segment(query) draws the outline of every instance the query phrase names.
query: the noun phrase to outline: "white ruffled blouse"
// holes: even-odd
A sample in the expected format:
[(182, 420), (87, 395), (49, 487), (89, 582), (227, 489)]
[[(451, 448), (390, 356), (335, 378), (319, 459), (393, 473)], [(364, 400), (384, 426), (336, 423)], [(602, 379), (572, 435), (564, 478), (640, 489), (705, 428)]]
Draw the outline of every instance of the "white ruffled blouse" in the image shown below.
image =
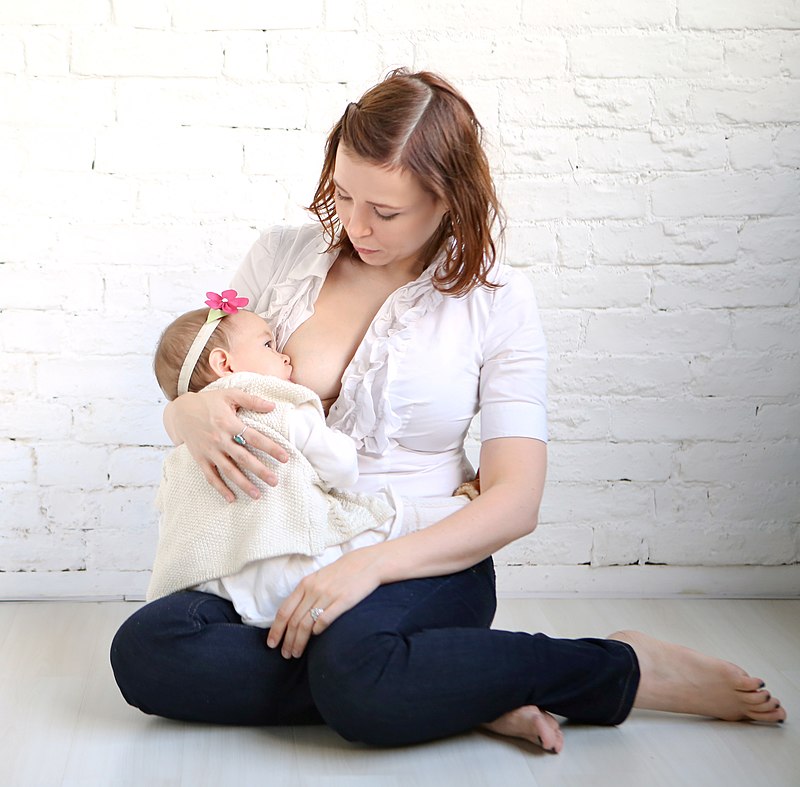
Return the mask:
[[(517, 436), (546, 440), (546, 349), (531, 282), (521, 273), (501, 264), (495, 267), (492, 280), (504, 285), (494, 290), (479, 286), (464, 297), (445, 296), (432, 286), (433, 263), (415, 280), (394, 291), (381, 306), (343, 375), (340, 395), (329, 411), (327, 425), (351, 436), (358, 446), (360, 478), (355, 490), (372, 493), (390, 484), (401, 494), (411, 497), (449, 496), (458, 484), (475, 474), (464, 453), (464, 441), (473, 418), (480, 409), (481, 440)], [(298, 228), (276, 227), (264, 232), (251, 249), (230, 285), (251, 300), (251, 307), (270, 321), (281, 350), (291, 335), (310, 315), (335, 255), (329, 253), (319, 224), (309, 224)]]

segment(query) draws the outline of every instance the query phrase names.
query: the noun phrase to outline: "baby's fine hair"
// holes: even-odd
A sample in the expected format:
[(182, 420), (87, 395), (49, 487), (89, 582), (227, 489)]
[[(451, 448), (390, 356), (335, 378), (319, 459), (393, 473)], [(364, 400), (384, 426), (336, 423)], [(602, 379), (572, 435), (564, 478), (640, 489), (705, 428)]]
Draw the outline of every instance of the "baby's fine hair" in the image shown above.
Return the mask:
[[(167, 399), (171, 401), (177, 398), (177, 385), (182, 365), (191, 346), (200, 329), (205, 323), (209, 313), (209, 308), (201, 308), (186, 313), (177, 318), (163, 331), (156, 348), (153, 365), (156, 378)], [(189, 381), (188, 392), (197, 392), (215, 380), (216, 376), (210, 366), (209, 361), (210, 352), (217, 348), (229, 350), (229, 330), (224, 317), (210, 337), (202, 351)]]

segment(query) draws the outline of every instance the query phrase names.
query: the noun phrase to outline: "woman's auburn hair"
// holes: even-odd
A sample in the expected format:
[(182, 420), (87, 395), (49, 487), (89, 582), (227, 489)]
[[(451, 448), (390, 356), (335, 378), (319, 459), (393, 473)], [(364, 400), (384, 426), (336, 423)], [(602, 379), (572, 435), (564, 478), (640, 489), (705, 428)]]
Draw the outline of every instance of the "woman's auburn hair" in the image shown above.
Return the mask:
[(310, 210), (319, 219), (329, 243), (328, 250), (354, 254), (354, 249), (336, 214), (334, 176), (336, 155), (340, 145), (359, 158), (387, 169), (399, 169), (412, 173), (425, 189), (440, 199), (448, 209), (438, 228), (424, 248), (422, 254), (425, 268), (443, 251), (446, 258), (433, 274), (434, 286), (446, 295), (464, 295), (477, 286), (496, 287), (486, 279), (497, 258), (496, 240), (491, 235), (496, 222), (499, 228), (497, 243), (502, 235), (504, 219), (482, 143), (483, 129), (466, 99), (442, 77), (429, 72), (411, 72), (402, 68), (391, 71), (385, 79), (366, 92), (359, 102), (350, 104), (328, 136), (322, 171)]

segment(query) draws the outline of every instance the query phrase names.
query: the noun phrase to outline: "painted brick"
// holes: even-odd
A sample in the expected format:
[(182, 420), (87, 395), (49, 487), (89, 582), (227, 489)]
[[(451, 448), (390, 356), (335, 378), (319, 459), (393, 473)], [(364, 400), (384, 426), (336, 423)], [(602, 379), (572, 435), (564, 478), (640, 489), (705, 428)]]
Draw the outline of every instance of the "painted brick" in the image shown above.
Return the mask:
[(548, 424), (551, 439), (556, 441), (565, 440), (601, 440), (608, 439), (610, 434), (610, 412), (608, 402), (595, 398), (561, 396), (550, 400), (548, 407)]
[(158, 390), (154, 382), (150, 383), (150, 356), (119, 355), (115, 357), (91, 357), (81, 356), (77, 358), (59, 357), (39, 360), (37, 372), (37, 385), (40, 396), (71, 397), (79, 401), (100, 401), (108, 399), (122, 402), (129, 399), (151, 401)]
[[(229, 81), (202, 79), (136, 79), (122, 81), (117, 89), (119, 132), (138, 135), (143, 130), (137, 127), (145, 123), (154, 124), (163, 130), (153, 136), (165, 134), (168, 145), (172, 134), (184, 133), (185, 144), (192, 144), (192, 135), (201, 135), (198, 142), (213, 160), (216, 145), (227, 145), (230, 140), (241, 140), (238, 134), (217, 132), (218, 137), (201, 138), (206, 126), (220, 126), (232, 128), (295, 129), (306, 125), (307, 103), (302, 90), (291, 84), (237, 83)], [(185, 171), (180, 157), (177, 166), (172, 171)], [(224, 170), (229, 174), (241, 167)]]
[(562, 310), (542, 310), (541, 315), (544, 333), (547, 341), (550, 356), (556, 358), (565, 353), (575, 352), (581, 345), (584, 339), (586, 322), (588, 318), (579, 311), (570, 309)]
[[(458, 0), (418, 0), (414, 8), (414, 13), (409, 13), (408, 7), (389, 0), (371, 0), (367, 5), (367, 24), (380, 34), (418, 29), (421, 20), (425, 20), (424, 25), (426, 30), (444, 29), (449, 30), (456, 26), (455, 21), (463, 17), (465, 13), (464, 4)], [(520, 0), (497, 0), (492, 3), (473, 3), (469, 9), (469, 28), (474, 29), (486, 29), (493, 30), (505, 28), (518, 29), (521, 17)]]
[[(108, 518), (101, 516), (102, 527), (89, 531), (86, 535), (86, 571), (137, 571), (152, 565), (156, 550), (158, 533), (153, 513), (146, 519), (137, 520), (138, 511), (128, 507), (122, 514)], [(147, 525), (141, 532), (137, 532), (135, 538), (131, 537), (131, 522)], [(109, 521), (117, 524), (110, 527)], [(146, 510), (143, 504), (140, 509)]]
[(108, 22), (110, 7), (106, 0), (72, 0), (67, 4), (54, 0), (31, 0), (24, 3), (3, 3), (0, 7), (0, 24), (39, 25), (63, 25), (67, 26), (98, 25)]
[(222, 40), (213, 34), (199, 33), (183, 33), (159, 30), (141, 30), (117, 28), (112, 30), (95, 30), (79, 32), (73, 37), (71, 71), (76, 74), (93, 76), (97, 75), (116, 76), (167, 76), (212, 77), (221, 74), (223, 63)]
[(703, 216), (727, 216), (757, 214), (784, 215), (793, 213), (800, 202), (800, 182), (792, 174), (763, 175), (757, 174), (747, 174), (697, 175), (690, 177), (659, 178), (652, 186), (653, 213), (658, 216)]
[(42, 435), (42, 424), (46, 424), (47, 433), (62, 436), (70, 435), (71, 431), (72, 415), (68, 406), (50, 401), (43, 401), (31, 400), (23, 404), (18, 401), (0, 402), (0, 437), (8, 437), (14, 439), (37, 439)]
[(775, 442), (747, 442), (723, 443), (705, 442), (685, 446), (677, 451), (676, 456), (680, 477), (701, 481), (730, 483), (761, 481), (772, 482), (786, 481), (797, 482), (796, 470), (800, 463), (800, 440), (782, 440)]
[(723, 43), (710, 37), (700, 39), (674, 35), (655, 34), (645, 35), (627, 35), (609, 34), (605, 35), (577, 36), (570, 39), (569, 46), (571, 71), (578, 76), (607, 78), (702, 77), (721, 69), (723, 60)]
[(99, 525), (95, 493), (88, 494), (78, 484), (77, 488), (48, 487), (41, 489), (41, 508), (44, 515), (47, 528), (51, 530), (67, 530), (90, 531)]
[(366, 25), (366, 12), (365, 5), (359, 0), (336, 0), (336, 3), (325, 3), (325, 13), (324, 17), (326, 29), (339, 30), (365, 29)]
[(96, 173), (29, 172), (19, 176), (7, 177), (0, 195), (0, 208), (8, 213), (14, 213), (23, 217), (43, 217), (87, 222), (121, 220), (130, 217), (136, 200), (136, 187), (132, 182)]
[[(416, 47), (416, 67), (426, 68), (461, 79), (512, 79), (523, 73), (527, 80), (561, 78), (566, 75), (567, 59), (567, 47), (563, 36), (525, 36), (516, 31), (511, 35), (486, 35), (482, 33), (472, 33), (457, 35), (443, 33), (422, 41)], [(469, 57), (464, 57), (464, 52), (469, 52)]]
[(591, 253), (591, 231), (589, 227), (583, 224), (567, 224), (559, 227), (557, 232), (558, 258), (559, 265), (563, 267), (580, 268), (586, 266)]
[(647, 132), (611, 130), (601, 130), (579, 135), (577, 140), (578, 154), (577, 162), (582, 170), (602, 172), (661, 171), (702, 171), (722, 168), (726, 163), (727, 154), (723, 132), (697, 133), (664, 131), (660, 129)]
[(112, 451), (108, 465), (108, 478), (111, 485), (115, 486), (145, 486), (152, 487), (157, 486), (160, 480), (162, 463), (165, 455), (164, 451), (149, 447), (145, 448), (137, 447), (122, 447)]
[(227, 35), (224, 42), (224, 57), (223, 74), (227, 77), (235, 79), (260, 80), (266, 79), (269, 71), (269, 61), (267, 39), (266, 33), (259, 31), (252, 32), (232, 32)]
[(592, 531), (589, 525), (552, 524), (537, 527), (534, 533), (499, 550), (495, 557), (497, 565), (577, 565), (589, 563), (592, 543)]
[(560, 173), (565, 174), (572, 173), (574, 164), (578, 162), (578, 152), (575, 136), (570, 130), (532, 127), (513, 126), (502, 131), (502, 145), (499, 152), (498, 170), (504, 173), (517, 174), (527, 173), (542, 174)]
[(0, 313), (0, 349), (6, 352), (56, 354), (64, 351), (74, 343), (74, 337), (69, 336), (66, 330), (64, 315), (56, 312), (30, 311), (7, 309)]
[(500, 197), (509, 214), (526, 217), (530, 220), (544, 220), (565, 218), (602, 219), (639, 218), (645, 215), (647, 198), (646, 190), (642, 185), (608, 180), (575, 182), (558, 180), (508, 179), (500, 185)]
[(520, 267), (542, 264), (555, 264), (558, 249), (552, 230), (544, 226), (523, 226), (509, 225), (506, 230), (504, 237), (505, 247), (505, 263)]
[(85, 490), (100, 489), (108, 482), (108, 452), (106, 448), (69, 443), (55, 443), (40, 443), (36, 446), (37, 474), (37, 481), (40, 486), (77, 487)]
[[(141, 184), (138, 194), (139, 214), (142, 221), (153, 221), (160, 224), (173, 220), (184, 227), (180, 231), (186, 231), (186, 225), (193, 226), (199, 223), (219, 223), (233, 220), (255, 226), (279, 222), (288, 218), (288, 208), (289, 196), (285, 185), (272, 178), (253, 176), (227, 177), (224, 172), (210, 180), (199, 171), (188, 177), (178, 173), (166, 178), (159, 174)], [(149, 259), (156, 260), (155, 254)]]
[(686, 264), (731, 262), (736, 260), (738, 252), (737, 222), (723, 220), (712, 222), (699, 220), (688, 222), (653, 222), (642, 225), (611, 222), (592, 228), (592, 240), (593, 258), (596, 262), (619, 265), (670, 263)]
[[(43, 525), (44, 519), (40, 507), (37, 493), (32, 493), (30, 488), (25, 485), (0, 483), (0, 500), (2, 504), (3, 517), (2, 521), (4, 534), (9, 533), (23, 540), (29, 532), (39, 530)], [(6, 549), (0, 549), (0, 561), (10, 561)], [(5, 564), (13, 566), (13, 561)], [(19, 570), (15, 568), (11, 570)]]
[(776, 143), (777, 131), (773, 129), (769, 130), (759, 130), (753, 131), (736, 131), (731, 134), (728, 143), (729, 156), (731, 165), (735, 170), (760, 169), (772, 169), (776, 164)]
[(591, 391), (594, 395), (649, 396), (673, 396), (685, 394), (693, 378), (688, 359), (675, 355), (660, 355), (648, 354), (635, 356), (619, 354), (607, 355), (588, 355), (581, 353), (562, 355), (551, 353), (549, 364), (549, 380), (552, 390), (558, 394), (572, 394), (577, 391)]
[(746, 520), (759, 521), (765, 518), (787, 522), (797, 522), (800, 505), (800, 485), (796, 476), (785, 481), (757, 480), (750, 481), (746, 480), (738, 482), (731, 488), (716, 486), (710, 487), (709, 498), (710, 513), (716, 520), (728, 522), (742, 519)]
[(662, 125), (700, 124), (705, 125), (723, 125), (749, 123), (800, 122), (800, 87), (793, 82), (788, 82), (763, 79), (724, 83), (711, 87), (702, 87), (676, 82), (657, 83), (653, 88), (655, 103), (654, 117)]
[(17, 74), (22, 73), (25, 69), (25, 53), (23, 41), (19, 35), (11, 32), (0, 33), (0, 74)]
[(3, 134), (0, 138), (0, 167), (7, 170), (19, 172), (29, 172), (33, 170), (56, 171), (90, 171), (94, 157), (94, 136), (85, 130), (54, 129), (30, 129)]
[[(150, 384), (147, 376), (148, 385), (152, 385), (153, 396), (146, 404), (138, 401), (95, 400), (88, 404), (78, 405), (74, 411), (74, 434), (77, 441), (112, 446), (163, 446), (170, 442), (162, 424), (163, 403), (155, 399), (158, 393), (155, 381)], [(124, 419), (120, 418), (120, 411), (124, 411)]]
[(800, 388), (800, 356), (796, 353), (767, 355), (760, 353), (715, 353), (713, 357), (695, 359), (692, 363), (693, 380), (691, 384), (691, 392), (699, 396), (766, 397), (781, 397), (794, 396)]
[(73, 530), (56, 530), (52, 532), (13, 533), (12, 537), (0, 536), (0, 571), (76, 571), (85, 569), (84, 557), (86, 550), (86, 544), (82, 532)]
[(653, 490), (647, 485), (624, 482), (618, 483), (575, 483), (554, 481), (547, 484), (540, 512), (540, 523), (590, 523), (610, 521), (616, 518), (626, 520), (653, 521), (655, 514)]
[(641, 521), (637, 519), (631, 522), (619, 521), (619, 517), (615, 516), (613, 521), (607, 522), (600, 522), (593, 527), (593, 543), (591, 557), (591, 566), (600, 566), (643, 564), (648, 558), (648, 548)]
[(97, 135), (96, 169), (100, 172), (120, 174), (174, 172), (206, 173), (211, 172), (229, 173), (241, 170), (243, 160), (242, 143), (236, 130), (187, 128), (183, 129), (166, 129), (160, 132), (127, 127), (110, 130)]
[(25, 33), (25, 58), (27, 74), (35, 76), (67, 76), (70, 71), (70, 34), (66, 31), (53, 30), (52, 28), (35, 28)]
[(11, 441), (2, 441), (0, 445), (0, 478), (3, 484), (33, 483), (34, 479), (34, 453), (30, 446)]
[[(364, 41), (356, 31), (322, 31), (298, 33), (272, 33), (268, 40), (270, 77), (289, 86), (306, 84), (310, 81), (339, 83), (357, 80), (367, 74), (378, 74), (381, 69), (380, 47), (376, 41)], [(332, 51), (336, 57), (331, 57)]]
[(108, 124), (114, 122), (114, 88), (112, 84), (99, 79), (76, 80), (72, 79), (47, 79), (0, 77), (0, 93), (3, 97), (0, 107), (0, 122), (16, 126), (61, 127), (82, 127)]
[(678, 19), (680, 27), (716, 30), (734, 28), (784, 28), (795, 29), (800, 28), (800, 19), (797, 14), (797, 6), (795, 0), (766, 0), (757, 4), (752, 3), (747, 0), (708, 0), (702, 3), (697, 3), (692, 0), (678, 0)]
[(800, 169), (800, 130), (796, 127), (788, 127), (780, 130), (777, 135), (776, 140), (777, 161), (778, 165), (795, 169)]
[(780, 76), (783, 66), (784, 55), (791, 46), (794, 34), (782, 32), (767, 32), (769, 33), (746, 34), (742, 37), (726, 37), (724, 42), (726, 74), (731, 77), (739, 79), (772, 78)]
[(604, 441), (561, 442), (550, 447), (549, 456), (549, 478), (559, 481), (617, 482), (622, 481), (664, 481), (672, 475), (674, 447), (668, 444), (640, 443), (612, 443)]
[(214, 0), (171, 0), (170, 5), (172, 21), (176, 28), (192, 30), (265, 30), (314, 28), (320, 25), (323, 19), (323, 0), (296, 0), (292, 3), (276, 4), (265, 4), (256, 0), (233, 0), (222, 5)]
[(112, 0), (114, 22), (120, 27), (127, 28), (161, 29), (171, 27), (170, 3), (166, 0), (138, 0), (134, 2), (127, 0)]
[(699, 527), (696, 522), (690, 521), (652, 529), (648, 534), (647, 539), (650, 562), (677, 565), (730, 565), (739, 562), (742, 554), (750, 555), (754, 564), (769, 565), (779, 565), (792, 561), (794, 554), (794, 531), (786, 525), (766, 523), (740, 522), (727, 522), (724, 529), (706, 529)]
[(642, 269), (626, 269), (605, 266), (600, 267), (577, 269), (568, 268), (546, 269), (539, 268), (532, 274), (538, 296), (539, 304), (544, 308), (604, 308), (640, 306), (649, 302), (651, 283), (650, 272)]
[(695, 397), (686, 399), (669, 398), (649, 399), (617, 399), (610, 409), (610, 438), (619, 441), (651, 440), (655, 442), (666, 442), (680, 440), (711, 440), (723, 443), (754, 439), (754, 408), (750, 403), (733, 399)]
[(652, 301), (654, 306), (661, 309), (682, 308), (747, 308), (765, 306), (785, 306), (796, 304), (800, 285), (800, 270), (791, 264), (778, 265), (757, 269), (745, 264), (719, 266), (661, 266), (654, 275)]
[(508, 125), (525, 127), (533, 125), (556, 126), (603, 126), (621, 128), (643, 127), (650, 122), (652, 114), (648, 89), (640, 84), (620, 85), (611, 80), (580, 80), (575, 83), (557, 82), (552, 84), (510, 85), (502, 87), (500, 99), (501, 120)]
[[(52, 266), (9, 263), (0, 266), (0, 308), (12, 310), (23, 320), (41, 319), (44, 325), (51, 327), (63, 318), (63, 314), (54, 314), (50, 311), (69, 308), (75, 311), (96, 308), (103, 297), (103, 281), (97, 271), (79, 267), (66, 265), (60, 270)], [(29, 337), (20, 335), (20, 331), (6, 329), (1, 338), (30, 350)], [(15, 317), (0, 315), (0, 324), (4, 319), (10, 322)], [(35, 304), (31, 302), (29, 294), (36, 292)], [(35, 306), (27, 315), (22, 310)], [(52, 337), (57, 340), (61, 337)]]
[[(757, 431), (762, 439), (775, 440), (786, 438), (800, 438), (800, 404), (782, 402), (777, 404), (762, 404), (758, 406), (755, 418)], [(798, 510), (796, 506), (794, 513)]]
[[(586, 333), (585, 349), (592, 351), (627, 354), (668, 352), (672, 353), (697, 353), (716, 352), (724, 349), (730, 345), (730, 321), (727, 315), (712, 310), (672, 312), (643, 312), (623, 310), (619, 311), (599, 311), (590, 315)], [(668, 335), (669, 343), (664, 340)]]
[(35, 363), (28, 353), (0, 353), (0, 401), (11, 401), (17, 398), (26, 398), (34, 394), (35, 382)]
[(623, 27), (646, 28), (668, 26), (674, 24), (675, 8), (674, 3), (669, 0), (641, 0), (641, 2), (631, 3), (624, 0), (572, 0), (568, 3), (553, 3), (546, 0), (526, 0), (522, 4), (522, 14), (523, 22), (536, 28), (547, 27), (567, 28), (582, 27)]
[(782, 75), (786, 77), (797, 78), (800, 74), (800, 40), (796, 35), (790, 36), (782, 48)]
[(787, 217), (765, 217), (747, 218), (739, 232), (739, 243), (746, 259), (757, 264), (791, 261), (800, 259), (800, 223), (795, 216)]
[(245, 151), (244, 172), (249, 174), (268, 175), (283, 179), (297, 178), (316, 184), (323, 164), (325, 139), (324, 134), (299, 131), (275, 130), (269, 129), (245, 137), (244, 149)]

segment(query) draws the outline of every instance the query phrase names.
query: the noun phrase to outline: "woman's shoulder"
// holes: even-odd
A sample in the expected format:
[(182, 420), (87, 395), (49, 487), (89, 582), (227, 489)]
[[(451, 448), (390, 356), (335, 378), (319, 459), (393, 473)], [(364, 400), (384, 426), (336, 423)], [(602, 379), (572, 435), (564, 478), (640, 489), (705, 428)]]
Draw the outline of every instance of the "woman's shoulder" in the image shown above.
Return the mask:
[(296, 259), (305, 257), (310, 254), (316, 254), (327, 246), (324, 242), (322, 227), (317, 223), (309, 223), (301, 225), (292, 226), (282, 225), (274, 225), (263, 230), (254, 246), (254, 250), (259, 251), (268, 256), (272, 257), (278, 255), (282, 258)]

